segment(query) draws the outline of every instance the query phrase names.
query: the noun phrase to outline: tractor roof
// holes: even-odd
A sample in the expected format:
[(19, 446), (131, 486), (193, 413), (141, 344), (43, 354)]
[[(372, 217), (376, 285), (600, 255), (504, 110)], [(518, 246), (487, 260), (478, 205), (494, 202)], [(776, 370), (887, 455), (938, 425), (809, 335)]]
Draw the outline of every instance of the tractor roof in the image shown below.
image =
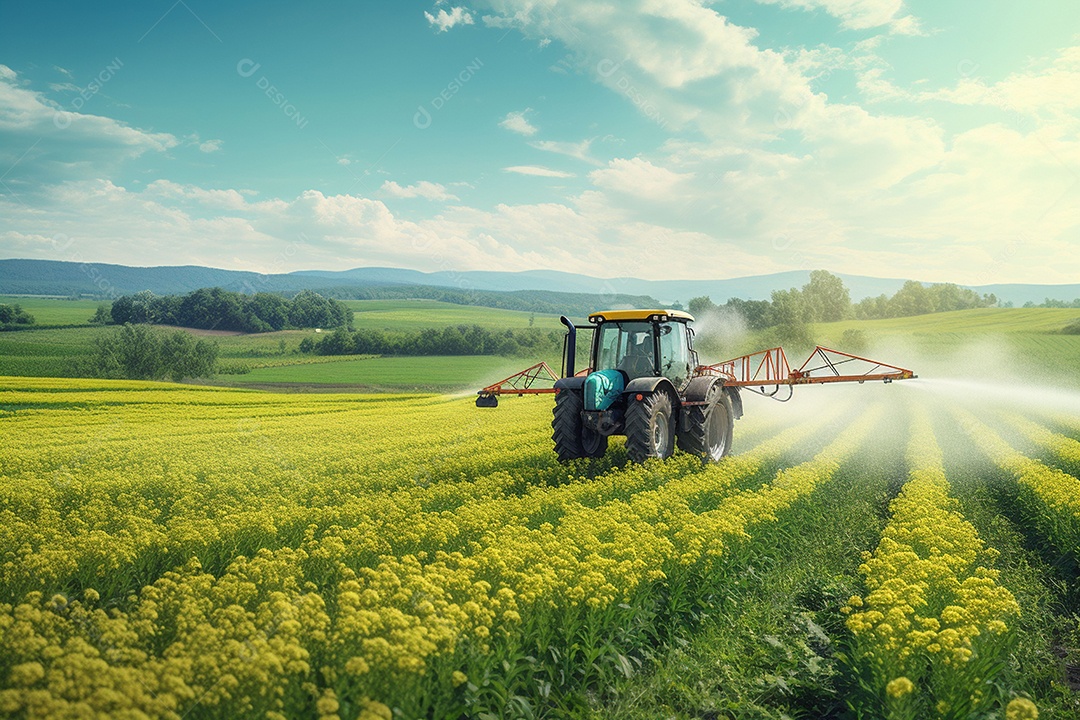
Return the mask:
[(611, 321), (646, 321), (658, 317), (662, 317), (672, 320), (685, 322), (694, 320), (693, 316), (686, 312), (680, 310), (662, 309), (633, 309), (631, 310), (616, 310), (595, 312), (589, 315), (589, 321), (595, 323)]

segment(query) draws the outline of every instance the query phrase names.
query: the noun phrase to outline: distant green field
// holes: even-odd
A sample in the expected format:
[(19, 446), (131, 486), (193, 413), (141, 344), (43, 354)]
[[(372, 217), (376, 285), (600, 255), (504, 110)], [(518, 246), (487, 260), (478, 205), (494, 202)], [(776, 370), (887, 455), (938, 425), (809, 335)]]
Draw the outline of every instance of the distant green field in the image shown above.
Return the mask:
[(839, 337), (845, 329), (858, 328), (868, 333), (896, 334), (943, 333), (998, 333), (1011, 332), (1034, 333), (1056, 333), (1072, 321), (1080, 318), (1080, 309), (1012, 308), (984, 308), (899, 318), (860, 321), (856, 320), (819, 324), (816, 328), (825, 333)]
[(240, 385), (288, 384), (339, 385), (362, 386), (367, 389), (392, 389), (398, 391), (438, 391), (473, 390), (524, 368), (528, 363), (512, 358), (485, 356), (455, 356), (451, 357), (378, 357), (253, 369), (249, 374), (221, 379)]
[(63, 328), (0, 332), (0, 375), (61, 377), (70, 376), (75, 359), (89, 353), (91, 339), (99, 333), (106, 332), (106, 328), (88, 326), (84, 328)]
[(96, 311), (100, 301), (92, 300), (73, 300), (58, 298), (24, 297), (0, 295), (0, 304), (18, 304), (35, 318), (35, 325), (44, 326), (69, 325), (81, 324), (89, 326), (89, 321)]
[[(1045, 383), (1080, 384), (1080, 336), (1062, 335), (1059, 330), (1080, 315), (1080, 309), (982, 309), (895, 319), (818, 324), (812, 328), (816, 342), (842, 350), (860, 350), (844, 346), (844, 330), (860, 329), (867, 342), (866, 353), (881, 360), (914, 369), (922, 375), (1026, 377)], [(469, 357), (439, 358), (364, 358), (307, 356), (297, 352), (301, 339), (323, 337), (313, 330), (292, 330), (252, 335), (215, 335), (208, 338), (219, 344), (223, 372), (218, 380), (230, 384), (336, 384), (391, 389), (454, 390), (486, 384), (542, 358), (558, 370), (558, 357), (534, 358)], [(89, 326), (0, 332), (0, 375), (37, 376), (70, 376), (76, 359), (89, 352), (92, 337), (112, 329)], [(492, 328), (528, 328), (529, 313), (420, 301), (351, 301), (358, 327), (420, 329), (465, 323)], [(97, 303), (55, 299), (17, 298), (26, 308), (55, 323), (91, 315)], [(709, 345), (702, 329), (703, 360), (711, 362), (774, 345), (768, 334), (746, 333), (717, 349)], [(554, 316), (536, 315), (533, 326), (562, 331)], [(806, 349), (787, 348), (791, 363), (802, 362)]]
[(557, 316), (474, 306), (468, 306), (429, 300), (351, 300), (343, 302), (354, 310), (354, 324), (356, 328), (379, 329), (412, 329), (461, 325), (478, 325), (489, 329), (518, 328), (529, 327), (531, 317), (535, 327), (556, 330), (562, 327)]

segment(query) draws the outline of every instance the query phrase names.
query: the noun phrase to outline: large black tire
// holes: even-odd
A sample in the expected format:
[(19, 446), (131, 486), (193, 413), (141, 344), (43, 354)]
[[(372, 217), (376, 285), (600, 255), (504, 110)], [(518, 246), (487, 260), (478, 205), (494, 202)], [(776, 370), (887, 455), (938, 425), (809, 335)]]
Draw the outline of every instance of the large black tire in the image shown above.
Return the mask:
[(552, 421), (554, 448), (560, 462), (589, 457), (602, 457), (607, 449), (608, 437), (585, 428), (582, 420), (583, 398), (579, 393), (566, 389), (557, 392)]
[(627, 453), (631, 460), (640, 463), (651, 457), (665, 459), (673, 453), (674, 447), (675, 424), (674, 409), (671, 397), (667, 392), (659, 391), (645, 394), (640, 401), (633, 396), (628, 399), (625, 422), (626, 444)]
[(678, 436), (678, 445), (683, 451), (703, 458), (708, 461), (717, 461), (730, 453), (733, 435), (734, 414), (730, 397), (718, 382), (708, 390), (705, 400), (709, 405), (684, 407), (683, 411), (687, 413), (685, 428)]

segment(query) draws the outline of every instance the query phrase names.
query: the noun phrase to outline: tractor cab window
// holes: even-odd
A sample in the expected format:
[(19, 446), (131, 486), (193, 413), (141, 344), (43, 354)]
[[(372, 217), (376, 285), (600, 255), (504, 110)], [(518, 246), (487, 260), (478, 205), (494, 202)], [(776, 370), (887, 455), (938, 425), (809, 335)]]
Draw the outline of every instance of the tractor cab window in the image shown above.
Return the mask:
[(658, 324), (660, 335), (660, 366), (661, 374), (671, 380), (680, 390), (690, 377), (693, 371), (690, 347), (688, 340), (688, 329), (685, 323), (675, 322), (667, 322)]
[(611, 322), (600, 325), (598, 340), (598, 355), (595, 370), (613, 369), (623, 370), (630, 379), (654, 374), (655, 363), (654, 356), (653, 324), (648, 322)]

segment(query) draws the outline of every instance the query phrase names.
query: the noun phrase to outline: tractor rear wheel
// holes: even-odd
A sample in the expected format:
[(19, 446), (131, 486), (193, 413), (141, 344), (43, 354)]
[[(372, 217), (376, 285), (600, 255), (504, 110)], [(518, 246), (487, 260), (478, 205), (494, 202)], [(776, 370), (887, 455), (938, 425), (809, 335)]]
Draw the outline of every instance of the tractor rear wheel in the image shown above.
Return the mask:
[(585, 427), (582, 418), (584, 406), (582, 395), (573, 391), (565, 389), (557, 392), (552, 421), (554, 448), (560, 462), (587, 457), (595, 458), (604, 456), (609, 441), (607, 437)]
[(717, 461), (730, 453), (733, 433), (733, 411), (729, 395), (723, 391), (722, 386), (718, 383), (709, 388), (705, 398), (706, 405), (691, 406), (683, 408), (687, 414), (685, 430), (678, 435), (678, 442), (680, 449), (709, 461)]
[(670, 395), (662, 391), (645, 394), (639, 401), (631, 397), (626, 412), (625, 427), (627, 455), (635, 462), (643, 462), (649, 457), (666, 458), (673, 454), (675, 429), (674, 408)]

